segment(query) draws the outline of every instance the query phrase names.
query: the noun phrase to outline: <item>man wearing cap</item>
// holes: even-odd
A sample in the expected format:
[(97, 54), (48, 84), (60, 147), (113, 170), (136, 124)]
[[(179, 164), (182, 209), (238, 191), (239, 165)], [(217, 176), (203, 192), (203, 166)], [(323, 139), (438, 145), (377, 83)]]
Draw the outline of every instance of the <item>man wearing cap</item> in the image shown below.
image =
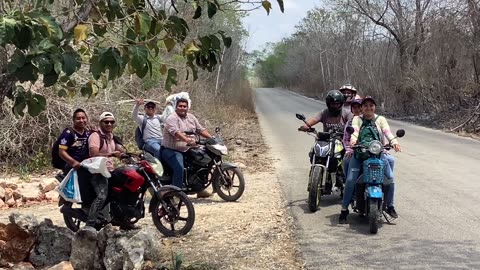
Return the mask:
[[(121, 145), (114, 140), (113, 131), (115, 124), (115, 116), (110, 112), (103, 112), (99, 118), (99, 126), (98, 131), (92, 133), (89, 137), (88, 141), (90, 157), (107, 157), (106, 165), (109, 171), (113, 171), (114, 169), (112, 157), (114, 156), (119, 158), (125, 151)], [(108, 179), (99, 174), (96, 174), (91, 177), (88, 177), (96, 195), (95, 199), (92, 203), (90, 209), (86, 225), (88, 229), (93, 228), (95, 225), (97, 217), (108, 195)]]
[(160, 150), (163, 138), (163, 121), (160, 115), (156, 115), (156, 104), (151, 101), (145, 103), (144, 107), (145, 115), (139, 114), (139, 107), (144, 104), (144, 100), (140, 98), (136, 100), (136, 103), (133, 109), (132, 113), (132, 117), (141, 130), (143, 138), (144, 144), (144, 149), (148, 152), (152, 154), (160, 160)]

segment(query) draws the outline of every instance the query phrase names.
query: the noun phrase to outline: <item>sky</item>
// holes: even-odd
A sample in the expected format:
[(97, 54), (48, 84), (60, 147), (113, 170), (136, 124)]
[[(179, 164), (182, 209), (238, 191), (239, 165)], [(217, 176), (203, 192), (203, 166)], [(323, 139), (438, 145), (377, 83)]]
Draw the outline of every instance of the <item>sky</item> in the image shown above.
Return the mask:
[(272, 4), (272, 9), (268, 17), (265, 9), (261, 8), (250, 12), (248, 16), (243, 19), (244, 26), (249, 32), (250, 36), (246, 44), (246, 49), (249, 53), (254, 50), (262, 50), (265, 46), (267, 42), (277, 42), (282, 40), (282, 38), (287, 37), (295, 32), (295, 25), (303, 19), (306, 15), (308, 10), (312, 9), (320, 6), (320, 0), (284, 0), (285, 12), (281, 13), (278, 4), (276, 0), (270, 0)]

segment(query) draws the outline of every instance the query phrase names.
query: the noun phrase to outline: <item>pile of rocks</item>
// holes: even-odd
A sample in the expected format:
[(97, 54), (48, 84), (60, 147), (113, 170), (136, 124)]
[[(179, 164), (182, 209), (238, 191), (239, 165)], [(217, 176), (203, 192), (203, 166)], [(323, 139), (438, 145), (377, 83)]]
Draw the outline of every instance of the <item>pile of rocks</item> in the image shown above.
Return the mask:
[(3, 209), (15, 207), (19, 207), (44, 201), (51, 201), (55, 202), (58, 201), (58, 193), (54, 190), (59, 183), (55, 178), (44, 178), (31, 180), (30, 182), (25, 182), (14, 178), (6, 180), (0, 180), (0, 209)]
[(101, 230), (92, 237), (85, 237), (85, 231), (81, 230), (75, 234), (65, 227), (59, 227), (54, 225), (51, 220), (47, 219), (40, 223), (31, 215), (23, 215), (14, 213), (9, 216), (9, 224), (0, 224), (0, 269), (10, 269), (14, 270), (27, 269), (46, 269), (50, 270), (73, 269), (79, 270), (104, 269), (108, 270), (121, 269), (127, 270), (158, 269), (165, 269), (161, 262), (161, 244), (153, 229), (145, 228), (140, 230), (124, 231), (109, 225)]

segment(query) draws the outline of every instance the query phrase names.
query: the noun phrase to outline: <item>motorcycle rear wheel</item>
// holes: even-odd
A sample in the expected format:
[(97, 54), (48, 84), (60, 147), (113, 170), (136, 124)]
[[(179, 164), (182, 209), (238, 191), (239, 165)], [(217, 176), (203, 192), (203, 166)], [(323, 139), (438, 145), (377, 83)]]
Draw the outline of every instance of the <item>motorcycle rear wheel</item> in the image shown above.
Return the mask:
[[(71, 231), (76, 232), (82, 227), (83, 227), (85, 223), (79, 219), (76, 218), (65, 214), (63, 214), (63, 217), (65, 224)], [(62, 207), (68, 208), (72, 208), (73, 203), (71, 202), (64, 202)]]
[(319, 167), (314, 167), (311, 175), (311, 179), (308, 179), (311, 183), (309, 191), (308, 202), (308, 206), (310, 211), (312, 212), (316, 212), (320, 203), (321, 199), (321, 188), (323, 173), (323, 168)]
[[(193, 204), (186, 194), (184, 192), (174, 191), (164, 195), (161, 200), (151, 201), (155, 204), (152, 213), (152, 220), (157, 229), (165, 236), (170, 237), (178, 236), (187, 234), (193, 227), (195, 220), (195, 213)], [(174, 227), (180, 222), (185, 223), (180, 229)], [(185, 209), (187, 216), (182, 216), (182, 212)], [(162, 204), (162, 201), (166, 204), (167, 208), (166, 210)]]

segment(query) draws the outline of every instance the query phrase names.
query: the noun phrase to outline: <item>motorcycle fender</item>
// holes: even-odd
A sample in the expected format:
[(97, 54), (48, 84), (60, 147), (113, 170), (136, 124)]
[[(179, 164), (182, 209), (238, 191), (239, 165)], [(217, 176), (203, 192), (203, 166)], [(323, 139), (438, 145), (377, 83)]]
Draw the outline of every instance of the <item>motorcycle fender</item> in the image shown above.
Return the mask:
[(163, 196), (164, 196), (169, 193), (174, 192), (183, 192), (181, 191), (183, 190), (178, 187), (173, 185), (163, 185), (159, 190), (159, 191), (154, 194), (156, 196), (152, 197), (152, 198), (149, 205), (149, 212), (151, 212), (154, 210), (154, 206), (158, 200), (161, 200)]
[(237, 168), (237, 165), (231, 163), (225, 162), (226, 163), (222, 163), (220, 166), (221, 169), (223, 170), (231, 168)]
[(382, 190), (380, 186), (368, 186), (366, 190), (367, 194), (367, 198), (383, 199), (383, 194)]

